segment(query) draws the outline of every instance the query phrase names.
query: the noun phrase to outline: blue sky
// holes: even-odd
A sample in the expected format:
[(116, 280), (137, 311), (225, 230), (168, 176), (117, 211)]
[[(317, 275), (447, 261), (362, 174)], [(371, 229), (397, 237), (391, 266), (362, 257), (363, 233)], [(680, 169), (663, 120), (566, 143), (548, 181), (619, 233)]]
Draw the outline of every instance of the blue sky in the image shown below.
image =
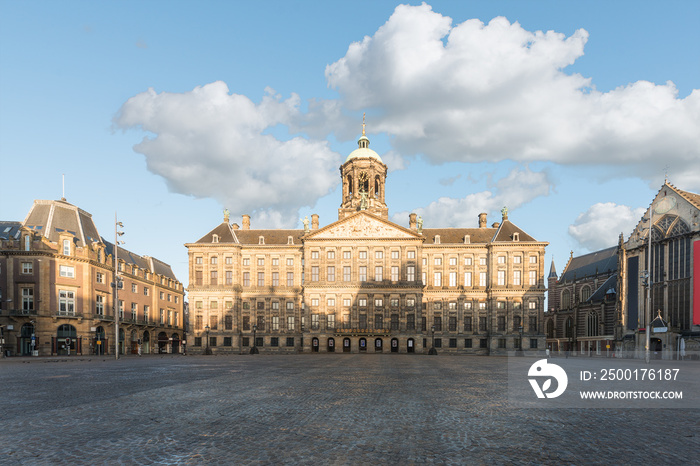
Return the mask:
[(101, 234), (112, 241), (114, 212), (125, 225), (127, 249), (171, 263), (179, 280), (188, 283), (186, 243), (197, 240), (222, 221), (225, 206), (238, 224), (242, 214), (252, 214), (252, 227), (301, 227), (300, 218), (318, 212), (323, 226), (336, 220), (340, 200), (338, 166), (356, 146), (364, 111), (371, 145), (388, 164), (387, 199), (392, 220), (407, 226), (410, 211), (422, 215), (425, 227), (477, 226), (477, 213), (489, 212), (489, 223), (499, 220), (501, 207), (508, 206), (510, 220), (538, 239), (549, 242), (547, 258), (561, 271), (569, 257), (616, 244), (619, 233), (630, 233), (666, 176), (682, 190), (700, 191), (700, 1), (616, 1), (558, 2), (536, 1), (459, 1), (401, 4), (381, 1), (326, 2), (316, 1), (103, 1), (0, 1), (0, 6), (0, 163), (3, 187), (0, 197), (0, 219), (22, 221), (35, 199), (60, 199), (64, 173), (66, 200), (92, 213)]

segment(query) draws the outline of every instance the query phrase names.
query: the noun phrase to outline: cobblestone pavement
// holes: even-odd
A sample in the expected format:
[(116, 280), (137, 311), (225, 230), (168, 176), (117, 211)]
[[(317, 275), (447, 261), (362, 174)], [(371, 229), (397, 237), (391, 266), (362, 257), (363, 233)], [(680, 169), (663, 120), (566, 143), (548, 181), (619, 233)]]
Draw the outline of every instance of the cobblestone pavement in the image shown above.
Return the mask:
[(700, 448), (700, 410), (662, 409), (647, 410), (519, 409), (509, 406), (507, 395), (507, 359), (500, 357), (323, 354), (317, 355), (172, 356), (128, 357), (118, 361), (101, 357), (0, 359), (0, 389), (2, 394), (0, 412), (0, 464), (428, 464), (698, 464)]

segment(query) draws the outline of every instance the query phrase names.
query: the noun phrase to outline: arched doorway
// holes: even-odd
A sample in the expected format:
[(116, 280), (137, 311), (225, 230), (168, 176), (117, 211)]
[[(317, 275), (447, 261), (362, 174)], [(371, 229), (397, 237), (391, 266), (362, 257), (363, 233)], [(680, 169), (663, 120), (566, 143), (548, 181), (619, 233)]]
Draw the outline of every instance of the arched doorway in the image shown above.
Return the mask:
[(399, 345), (398, 340), (397, 338), (392, 338), (391, 341), (391, 352), (394, 353), (398, 353), (399, 349)]
[(366, 352), (367, 350), (367, 343), (366, 338), (362, 337), (364, 338), (360, 338), (359, 343), (359, 350), (362, 352)]
[(77, 354), (79, 343), (77, 340), (77, 333), (74, 326), (68, 324), (64, 324), (58, 327), (56, 336), (53, 345), (55, 354), (64, 355)]
[(413, 338), (409, 338), (407, 341), (407, 352), (410, 353), (414, 353), (415, 351), (415, 342)]
[(172, 354), (178, 354), (180, 350), (180, 339), (178, 334), (174, 333), (171, 338), (172, 338), (172, 351), (171, 349)]
[(20, 332), (19, 351), (20, 355), (31, 355), (32, 350), (36, 348), (37, 341), (32, 347), (32, 337), (35, 336), (35, 329), (33, 323), (26, 323), (22, 325)]
[(330, 352), (335, 352), (335, 342), (334, 338), (328, 338), (327, 345), (327, 351)]
[(315, 337), (313, 338), (312, 339), (312, 352), (318, 352), (319, 350), (319, 339)]
[(375, 348), (375, 352), (382, 352), (383, 350), (383, 340), (380, 338), (376, 338), (374, 344)]
[(158, 353), (160, 354), (167, 353), (167, 346), (169, 341), (168, 338), (167, 334), (164, 332), (160, 332), (158, 335)]
[(97, 355), (104, 355), (107, 347), (107, 341), (104, 328), (100, 325), (96, 330), (94, 342), (94, 353)]
[(343, 352), (351, 352), (351, 342), (350, 338), (345, 337), (343, 341)]
[(132, 330), (130, 334), (131, 342), (130, 341), (131, 354), (138, 354), (138, 334), (136, 330)]
[(150, 335), (149, 331), (144, 331), (143, 336), (142, 343), (143, 341), (142, 352), (144, 354), (148, 354), (151, 352), (150, 343)]

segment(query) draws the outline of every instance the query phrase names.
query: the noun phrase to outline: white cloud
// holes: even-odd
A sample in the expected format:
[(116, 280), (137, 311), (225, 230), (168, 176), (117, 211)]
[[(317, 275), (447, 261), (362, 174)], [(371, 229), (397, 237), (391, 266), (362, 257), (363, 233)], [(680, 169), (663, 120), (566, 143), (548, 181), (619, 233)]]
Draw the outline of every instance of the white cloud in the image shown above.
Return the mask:
[(264, 132), (298, 118), (299, 97), (295, 95), (284, 101), (270, 89), (258, 105), (245, 96), (230, 93), (224, 82), (215, 82), (184, 93), (157, 93), (152, 89), (130, 98), (122, 107), (113, 122), (121, 129), (138, 128), (151, 134), (134, 147), (135, 151), (144, 154), (150, 171), (163, 177), (172, 191), (193, 196), (214, 198), (238, 215), (246, 213), (253, 215), (257, 227), (287, 227), (296, 225), (299, 207), (312, 204), (339, 184), (337, 169), (340, 163), (340, 155), (330, 150), (326, 141), (315, 141), (297, 137), (282, 141)]
[[(393, 147), (405, 155), (423, 153), (434, 162), (459, 161), (470, 162), (512, 160), (524, 162), (545, 160), (563, 164), (590, 164), (607, 165), (611, 173), (657, 178), (667, 164), (671, 179), (685, 177), (691, 183), (686, 189), (700, 188), (700, 109), (700, 89), (681, 100), (672, 81), (661, 85), (640, 80), (605, 93), (596, 91), (591, 79), (577, 74), (566, 74), (563, 70), (583, 55), (588, 33), (581, 28), (569, 37), (553, 31), (528, 31), (502, 17), (495, 18), (486, 24), (474, 19), (452, 26), (452, 19), (433, 12), (428, 4), (417, 6), (399, 5), (386, 23), (372, 36), (350, 45), (346, 55), (326, 68), (327, 82), (340, 93), (343, 106), (352, 110), (373, 112), (371, 131), (383, 131), (391, 134)], [(325, 107), (317, 102), (312, 112)]]
[[(497, 181), (493, 190), (470, 194), (463, 198), (458, 199), (446, 197), (442, 197), (425, 207), (414, 209), (413, 212), (423, 217), (425, 228), (478, 226), (478, 215), (483, 212), (489, 213), (498, 212), (504, 207), (508, 208), (510, 212), (538, 197), (548, 195), (551, 188), (551, 183), (546, 172), (534, 172), (527, 168), (521, 169), (514, 169), (504, 178)], [(398, 212), (392, 216), (392, 220), (399, 224), (406, 224), (410, 212)], [(501, 221), (499, 216), (498, 218), (491, 221)]]
[(575, 239), (581, 246), (589, 251), (594, 251), (617, 245), (620, 233), (627, 234), (633, 230), (646, 210), (642, 208), (633, 209), (630, 207), (609, 202), (593, 204), (586, 212), (579, 215), (573, 225), (568, 228), (569, 235)]

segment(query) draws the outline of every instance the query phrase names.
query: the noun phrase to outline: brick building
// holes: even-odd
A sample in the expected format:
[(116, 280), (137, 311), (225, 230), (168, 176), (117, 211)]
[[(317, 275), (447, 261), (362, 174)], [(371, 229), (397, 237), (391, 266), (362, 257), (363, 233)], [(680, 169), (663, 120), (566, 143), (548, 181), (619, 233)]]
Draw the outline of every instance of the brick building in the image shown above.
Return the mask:
[[(62, 199), (58, 201), (36, 200), (24, 222), (0, 222), (0, 327), (3, 333), (3, 350), (13, 355), (115, 354), (114, 296), (114, 245), (100, 236), (90, 214)], [(179, 352), (181, 348), (183, 321), (184, 287), (175, 277), (169, 265), (152, 257), (140, 256), (120, 247), (117, 253), (122, 287), (118, 292), (120, 318), (119, 345), (121, 354), (136, 353), (140, 343), (143, 352)]]

